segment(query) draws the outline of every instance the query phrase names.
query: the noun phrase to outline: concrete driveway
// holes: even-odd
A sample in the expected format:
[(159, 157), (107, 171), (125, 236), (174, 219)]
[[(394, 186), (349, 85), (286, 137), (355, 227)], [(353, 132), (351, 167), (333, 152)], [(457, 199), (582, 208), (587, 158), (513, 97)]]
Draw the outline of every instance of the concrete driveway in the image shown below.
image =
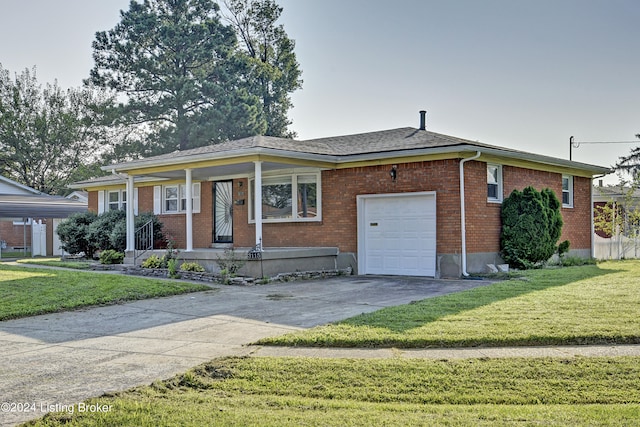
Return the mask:
[(1, 398), (0, 425), (6, 426), (40, 417), (57, 406), (74, 404), (88, 398), (168, 378), (215, 357), (250, 354), (251, 348), (246, 345), (264, 337), (273, 336), (338, 320), (387, 307), (490, 284), (486, 281), (462, 280), (458, 281), (400, 277), (349, 276), (328, 279), (246, 287), (218, 286), (209, 291), (197, 293), (0, 322), (0, 394)]

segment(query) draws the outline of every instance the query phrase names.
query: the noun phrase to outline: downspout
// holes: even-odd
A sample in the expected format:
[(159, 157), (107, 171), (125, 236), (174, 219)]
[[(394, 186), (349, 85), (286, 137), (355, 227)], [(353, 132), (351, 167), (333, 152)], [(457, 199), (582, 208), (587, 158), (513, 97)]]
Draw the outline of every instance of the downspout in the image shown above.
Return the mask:
[(593, 181), (604, 177), (609, 174), (601, 174), (603, 175), (596, 176), (592, 178), (592, 182), (590, 190), (591, 195), (590, 212), (591, 237), (591, 258), (595, 260), (595, 235), (594, 212), (594, 198)]
[(461, 254), (462, 258), (461, 260), (462, 274), (464, 277), (468, 277), (467, 268), (466, 238), (466, 220), (465, 199), (464, 176), (464, 163), (478, 158), (481, 156), (481, 152), (477, 151), (473, 157), (462, 159), (459, 164), (460, 184), (460, 204), (461, 226)]

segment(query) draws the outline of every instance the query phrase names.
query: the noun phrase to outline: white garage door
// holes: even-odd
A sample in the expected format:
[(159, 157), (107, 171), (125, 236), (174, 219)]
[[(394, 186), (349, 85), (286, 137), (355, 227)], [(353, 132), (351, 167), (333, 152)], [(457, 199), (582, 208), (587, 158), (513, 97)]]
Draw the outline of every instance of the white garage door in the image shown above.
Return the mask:
[(358, 215), (358, 262), (359, 274), (376, 274), (426, 276), (435, 276), (436, 268), (436, 196), (434, 192), (423, 192), (419, 193), (410, 193), (375, 195), (363, 195), (357, 197)]

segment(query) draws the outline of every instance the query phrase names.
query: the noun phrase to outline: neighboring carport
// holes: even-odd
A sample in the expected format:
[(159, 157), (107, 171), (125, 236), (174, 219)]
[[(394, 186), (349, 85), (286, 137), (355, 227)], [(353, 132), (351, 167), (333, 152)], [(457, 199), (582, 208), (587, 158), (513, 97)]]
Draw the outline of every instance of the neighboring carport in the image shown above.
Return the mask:
[[(39, 254), (43, 255), (56, 254), (58, 245), (54, 243), (57, 239), (55, 232), (58, 222), (74, 213), (87, 211), (87, 204), (57, 196), (51, 196), (43, 194), (0, 194), (0, 221), (13, 223), (0, 229), (5, 233), (0, 233), (0, 244), (5, 244), (10, 237), (14, 240), (18, 239), (22, 242), (18, 245), (26, 252), (27, 246), (31, 247), (32, 254)], [(21, 227), (20, 238), (16, 236), (16, 227)]]

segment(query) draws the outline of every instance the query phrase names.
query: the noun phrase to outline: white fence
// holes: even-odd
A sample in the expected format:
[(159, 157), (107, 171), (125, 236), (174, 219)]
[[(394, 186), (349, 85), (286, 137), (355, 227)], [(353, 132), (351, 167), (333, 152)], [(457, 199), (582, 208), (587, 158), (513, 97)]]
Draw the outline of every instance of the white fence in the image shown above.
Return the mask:
[(640, 239), (631, 239), (620, 235), (609, 238), (603, 238), (597, 235), (594, 235), (594, 257), (598, 260), (640, 258)]

